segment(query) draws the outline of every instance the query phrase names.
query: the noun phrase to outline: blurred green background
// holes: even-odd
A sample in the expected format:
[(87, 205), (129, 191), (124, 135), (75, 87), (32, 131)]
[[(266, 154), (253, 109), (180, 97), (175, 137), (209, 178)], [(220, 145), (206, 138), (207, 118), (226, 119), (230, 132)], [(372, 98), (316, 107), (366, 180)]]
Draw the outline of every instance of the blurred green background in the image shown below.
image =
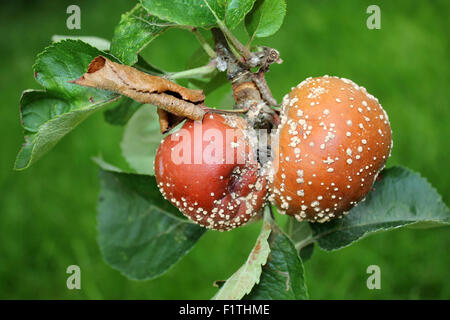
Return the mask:
[[(121, 14), (132, 7), (136, 1), (111, 0), (71, 1), (16, 1), (1, 1), (0, 20), (0, 91), (2, 104), (0, 108), (0, 133), (3, 143), (0, 160), (0, 298), (5, 299), (208, 299), (216, 292), (212, 281), (227, 278), (245, 261), (259, 231), (258, 224), (225, 233), (208, 232), (185, 258), (162, 277), (152, 281), (136, 282), (127, 279), (103, 262), (96, 240), (96, 203), (98, 194), (97, 167), (89, 158), (100, 153), (109, 161), (124, 164), (119, 145), (123, 129), (106, 124), (101, 113), (92, 116), (66, 137), (44, 158), (24, 172), (12, 172), (13, 162), (23, 140), (19, 119), (18, 102), (22, 90), (39, 87), (33, 78), (32, 68), (36, 55), (49, 45), (52, 34), (94, 35), (110, 39)], [(362, 1), (288, 0), (288, 10), (285, 22), (280, 32), (259, 42), (277, 48), (281, 53), (284, 63), (273, 67), (267, 80), (278, 100), (305, 77), (327, 74), (349, 78), (364, 86), (379, 99), (389, 114), (394, 134), (394, 150), (388, 165), (401, 164), (421, 173), (442, 193), (445, 203), (450, 204), (450, 165), (449, 44), (449, 23), (450, 1)], [(425, 230), (401, 229), (368, 237), (350, 247), (329, 254), (317, 249), (312, 259), (305, 264), (310, 297), (316, 299), (450, 299), (450, 235), (448, 227)], [(153, 42), (143, 53), (149, 61), (169, 71), (183, 70), (187, 60), (197, 48), (195, 38), (185, 31), (171, 30)], [(66, 267), (72, 264), (80, 265), (82, 272), (82, 290), (69, 291), (66, 287)], [(366, 287), (366, 268), (373, 264), (380, 265), (382, 273), (382, 290), (369, 291)], [(81, 6), (81, 30), (66, 30), (66, 7), (74, 2)], [(366, 25), (366, 8), (371, 4), (381, 5), (382, 30), (367, 30)], [(217, 95), (209, 99), (210, 104), (219, 104)]]

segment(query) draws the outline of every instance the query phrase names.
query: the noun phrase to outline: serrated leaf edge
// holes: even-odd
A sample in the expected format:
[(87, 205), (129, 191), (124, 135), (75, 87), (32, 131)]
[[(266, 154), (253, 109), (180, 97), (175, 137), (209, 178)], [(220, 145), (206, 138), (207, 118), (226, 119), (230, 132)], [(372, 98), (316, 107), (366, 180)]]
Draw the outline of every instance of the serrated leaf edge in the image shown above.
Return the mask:
[[(108, 262), (109, 266), (117, 271), (124, 276), (132, 280), (139, 281), (143, 281), (155, 279), (161, 276), (169, 271), (184, 257), (194, 248), (194, 244), (175, 260), (173, 264), (163, 271), (155, 275), (150, 277), (140, 278), (135, 277), (126, 273)], [(152, 204), (150, 204), (148, 209), (152, 208), (156, 208), (163, 213), (177, 222), (172, 226), (168, 229), (162, 232), (155, 236), (155, 238), (166, 234), (184, 224), (190, 224), (196, 225), (189, 220), (185, 220), (185, 221), (175, 217), (169, 213)], [(102, 257), (105, 262), (108, 261), (105, 256), (103, 246), (100, 245), (100, 234), (99, 230), (98, 213), (97, 216), (97, 227), (96, 225), (97, 233), (97, 242), (99, 246)], [(107, 173), (118, 174), (117, 172), (100, 169), (99, 172), (99, 176), (102, 171)], [(198, 242), (206, 231), (198, 225), (197, 226), (203, 231), (199, 238)], [(134, 194), (141, 198), (144, 198), (139, 194), (134, 191), (129, 189)], [(97, 203), (97, 214), (99, 211), (99, 200)], [(101, 188), (99, 192), (98, 198), (100, 198)], [(118, 173), (123, 174), (131, 175), (132, 174), (126, 173)], [(143, 199), (147, 202), (149, 201)]]
[[(25, 141), (19, 151), (14, 162), (14, 170), (19, 171), (27, 169), (35, 161), (33, 156), (35, 153), (35, 144), (30, 140), (29, 142), (25, 137)], [(93, 104), (90, 104), (84, 107), (61, 114), (47, 121), (40, 125), (39, 129), (32, 136), (38, 137), (41, 131), (42, 127), (55, 120), (70, 113), (74, 113), (80, 111), (85, 111), (85, 109), (92, 108), (93, 113), (99, 110), (101, 106), (117, 100), (120, 96), (117, 96), (107, 100), (102, 100)], [(66, 98), (60, 96), (52, 91), (48, 91), (46, 87), (37, 79), (34, 80), (44, 89), (27, 89), (22, 92), (19, 102), (19, 113), (21, 125), (24, 130), (24, 134), (26, 133), (26, 129), (23, 121), (22, 112), (22, 104), (21, 102), (24, 95), (29, 92), (38, 92), (50, 94), (55, 94), (58, 98), (66, 101)], [(43, 55), (47, 53), (47, 51), (52, 49), (64, 42), (80, 42), (93, 48), (101, 52), (102, 51), (81, 40), (65, 39), (53, 43), (44, 48), (45, 49), (36, 56), (36, 60), (32, 67), (33, 72), (36, 72), (36, 67), (40, 61)], [(17, 164), (19, 156), (23, 151), (25, 147), (32, 143), (33, 145), (29, 159), (27, 162), (26, 166), (18, 168)], [(55, 141), (57, 142), (65, 136)]]
[[(439, 223), (435, 227), (441, 226), (445, 226), (450, 225), (450, 221), (442, 221), (434, 219), (429, 219), (417, 221), (418, 220), (412, 220), (404, 219), (402, 220), (396, 220), (384, 222), (380, 222), (372, 224), (358, 225), (354, 225), (346, 227), (339, 229), (333, 229), (328, 232), (322, 233), (320, 237), (313, 236), (311, 242), (317, 243), (318, 247), (323, 250), (329, 252), (336, 251), (347, 247), (358, 241), (359, 241), (373, 234), (380, 232), (392, 230), (400, 228), (420, 222), (434, 222)], [(353, 240), (347, 244), (338, 248), (328, 249), (321, 246), (317, 240), (321, 238), (325, 235), (329, 234), (333, 232), (340, 231), (352, 228), (356, 228), (360, 227), (371, 226), (382, 223), (397, 223), (401, 221), (406, 222), (398, 226), (388, 227), (381, 227), (377, 230), (369, 231), (364, 232), (361, 236)], [(409, 171), (411, 173), (415, 174), (432, 190), (438, 195), (436, 202), (440, 202), (443, 203), (449, 213), (450, 210), (444, 201), (443, 202), (442, 196), (432, 184), (423, 176), (419, 172), (400, 166), (394, 166), (389, 169), (400, 169)]]

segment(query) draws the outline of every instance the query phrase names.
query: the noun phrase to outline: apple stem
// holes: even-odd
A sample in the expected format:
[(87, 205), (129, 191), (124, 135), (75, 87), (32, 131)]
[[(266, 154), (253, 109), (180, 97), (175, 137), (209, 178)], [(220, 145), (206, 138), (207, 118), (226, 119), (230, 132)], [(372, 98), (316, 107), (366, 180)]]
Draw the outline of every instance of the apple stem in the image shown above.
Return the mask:
[[(219, 70), (227, 72), (227, 77), (232, 86), (233, 93), (236, 103), (235, 108), (247, 110), (246, 119), (254, 128), (270, 130), (278, 125), (279, 119), (276, 111), (270, 106), (278, 106), (265, 79), (265, 73), (269, 71), (269, 66), (275, 62), (280, 63), (279, 53), (274, 49), (266, 47), (261, 47), (259, 51), (252, 53), (252, 57), (255, 57), (258, 63), (242, 61), (237, 57), (228, 43), (228, 39), (221, 29), (213, 28), (212, 32), (215, 45), (216, 59)], [(257, 66), (258, 71), (254, 72), (251, 70)]]

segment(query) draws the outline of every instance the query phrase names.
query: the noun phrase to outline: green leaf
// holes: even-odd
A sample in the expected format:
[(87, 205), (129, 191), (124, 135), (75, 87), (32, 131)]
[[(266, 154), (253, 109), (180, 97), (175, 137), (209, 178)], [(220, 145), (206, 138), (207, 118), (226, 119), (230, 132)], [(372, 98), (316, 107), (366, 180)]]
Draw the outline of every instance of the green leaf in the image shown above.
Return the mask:
[(272, 225), (272, 232), (269, 238), (269, 243), (271, 251), (267, 263), (263, 267), (263, 271), (261, 275), (259, 284), (254, 287), (250, 294), (245, 297), (245, 299), (258, 300), (299, 300), (308, 299), (307, 289), (305, 284), (303, 264), (294, 245), (287, 235), (283, 232), (279, 226), (274, 223)]
[(306, 246), (299, 249), (299, 254), (302, 261), (305, 262), (309, 260), (312, 256), (314, 252), (315, 245), (316, 244), (312, 243)]
[(116, 94), (101, 90), (79, 86), (68, 82), (78, 78), (85, 72), (90, 62), (97, 56), (106, 54), (79, 40), (63, 40), (48, 47), (38, 57), (34, 67), (34, 72), (37, 82), (45, 88), (45, 90), (25, 90), (20, 100), (21, 112), (21, 118), (25, 136), (25, 142), (16, 159), (15, 170), (22, 170), (27, 168), (45, 154), (62, 138), (86, 118), (118, 97)]
[(165, 0), (141, 0), (142, 6), (150, 13), (162, 19), (181, 25), (185, 25), (199, 27), (211, 27), (216, 25), (217, 23), (216, 19), (211, 11), (212, 9), (217, 16), (221, 20), (224, 18), (228, 0), (173, 0), (169, 1)]
[(143, 72), (148, 73), (152, 75), (159, 76), (163, 76), (167, 74), (166, 72), (159, 68), (146, 61), (142, 56), (138, 55), (138, 59), (136, 63), (132, 66), (135, 68)]
[[(195, 89), (202, 89), (207, 97), (214, 91), (224, 85), (229, 83), (225, 72), (220, 72), (216, 71), (202, 78), (194, 79), (192, 78), (187, 81), (187, 87)], [(210, 57), (207, 54), (202, 48), (198, 48), (188, 60), (187, 64), (186, 69), (190, 69), (200, 67), (205, 65), (210, 61)]]
[(111, 53), (125, 64), (132, 65), (138, 61), (138, 57), (137, 54), (158, 36), (169, 28), (167, 25), (167, 21), (162, 20), (155, 16), (151, 15), (143, 8), (141, 4), (137, 4), (132, 10), (122, 15), (121, 19), (118, 25), (116, 26), (111, 44)]
[(202, 88), (204, 92), (205, 96), (207, 96), (216, 90), (229, 83), (226, 74), (223, 72), (219, 72), (205, 85)]
[(107, 171), (111, 171), (121, 173), (122, 173), (125, 171), (120, 168), (110, 163), (103, 159), (102, 155), (101, 154), (99, 155), (90, 159), (95, 163), (103, 170)]
[(154, 161), (157, 149), (163, 137), (163, 136), (160, 132), (160, 128), (156, 108), (155, 106), (147, 105), (143, 105), (131, 118), (126, 126), (121, 144), (122, 153), (130, 167), (142, 174), (154, 175)]
[(209, 63), (211, 59), (205, 50), (202, 47), (198, 47), (189, 58), (187, 61), (186, 66), (186, 70), (195, 68), (203, 66)]
[(349, 214), (342, 219), (323, 224), (311, 224), (314, 239), (323, 250), (335, 250), (350, 245), (355, 241), (377, 231), (388, 230), (408, 225), (430, 223), (445, 225), (450, 225), (450, 210), (443, 202), (441, 197), (428, 182), (417, 174), (405, 168), (395, 167), (384, 170), (381, 174), (381, 179), (375, 183), (373, 189), (368, 195), (366, 200), (351, 210)]
[(186, 220), (177, 209), (162, 197), (157, 187), (155, 178), (151, 176), (111, 172), (100, 170), (100, 184), (101, 190), (98, 207), (98, 224), (100, 248), (105, 260), (109, 265), (118, 270), (131, 279), (142, 280), (154, 278), (164, 273), (189, 252), (202, 235), (205, 229)]
[(109, 51), (110, 49), (110, 41), (99, 37), (91, 36), (80, 36), (58, 35), (53, 35), (52, 38), (52, 42), (59, 42), (59, 41), (71, 39), (72, 40), (80, 40), (98, 49), (99, 50), (105, 51)]
[(309, 223), (307, 222), (300, 222), (291, 216), (288, 221), (287, 228), (287, 232), (292, 241), (299, 252), (299, 254), (303, 262), (310, 259), (313, 253), (314, 249), (314, 243), (309, 243), (313, 237), (313, 233)]
[(270, 212), (266, 211), (264, 215), (264, 220), (260, 234), (246, 262), (222, 285), (217, 293), (213, 298), (215, 300), (238, 300), (250, 292), (254, 285), (258, 283), (262, 271), (261, 266), (265, 264), (270, 253), (270, 249), (267, 240), (271, 232), (271, 222)]
[(225, 22), (229, 29), (233, 29), (240, 24), (247, 14), (252, 8), (256, 0), (229, 0), (228, 6), (226, 10), (225, 17)]
[(270, 36), (276, 33), (280, 28), (283, 22), (286, 12), (286, 4), (285, 0), (257, 0), (253, 7), (252, 11), (245, 17), (245, 26), (249, 35), (252, 40), (256, 37), (261, 38)]
[[(202, 89), (206, 97), (209, 97), (209, 95), (218, 89), (229, 83), (226, 74), (222, 72), (217, 72), (212, 78), (206, 79), (189, 79), (189, 83), (188, 84), (190, 88), (197, 89)], [(220, 104), (220, 108), (224, 108), (225, 106)], [(234, 99), (232, 97), (233, 101), (234, 103)], [(230, 91), (231, 93), (231, 88)], [(228, 93), (230, 92), (225, 92)]]
[(109, 109), (104, 112), (104, 117), (107, 122), (113, 125), (123, 126), (129, 121), (134, 114), (142, 105), (142, 104), (130, 98), (124, 96), (119, 99), (118, 104), (113, 108)]

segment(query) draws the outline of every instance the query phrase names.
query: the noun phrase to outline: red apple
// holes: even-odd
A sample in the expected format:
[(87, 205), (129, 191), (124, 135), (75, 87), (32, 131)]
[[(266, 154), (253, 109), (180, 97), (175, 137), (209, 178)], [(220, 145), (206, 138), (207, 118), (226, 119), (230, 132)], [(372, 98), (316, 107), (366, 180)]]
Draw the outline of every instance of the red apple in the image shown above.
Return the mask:
[(254, 153), (255, 149), (251, 141), (247, 124), (242, 118), (235, 116), (222, 115), (207, 113), (201, 122), (197, 121), (187, 120), (180, 130), (165, 137), (158, 149), (155, 160), (155, 173), (158, 186), (163, 196), (193, 221), (207, 228), (219, 230), (230, 230), (246, 223), (260, 211), (266, 200), (266, 178), (260, 173), (261, 167), (255, 159)]
[(362, 87), (349, 80), (325, 76), (317, 78), (309, 78), (294, 88), (284, 100), (281, 113), (281, 123), (277, 132), (279, 148), (275, 155), (271, 177), (271, 201), (284, 213), (295, 216), (299, 220), (306, 220), (314, 222), (325, 222), (345, 214), (367, 195), (389, 156), (392, 148), (391, 130), (388, 116), (375, 97), (371, 95)]

